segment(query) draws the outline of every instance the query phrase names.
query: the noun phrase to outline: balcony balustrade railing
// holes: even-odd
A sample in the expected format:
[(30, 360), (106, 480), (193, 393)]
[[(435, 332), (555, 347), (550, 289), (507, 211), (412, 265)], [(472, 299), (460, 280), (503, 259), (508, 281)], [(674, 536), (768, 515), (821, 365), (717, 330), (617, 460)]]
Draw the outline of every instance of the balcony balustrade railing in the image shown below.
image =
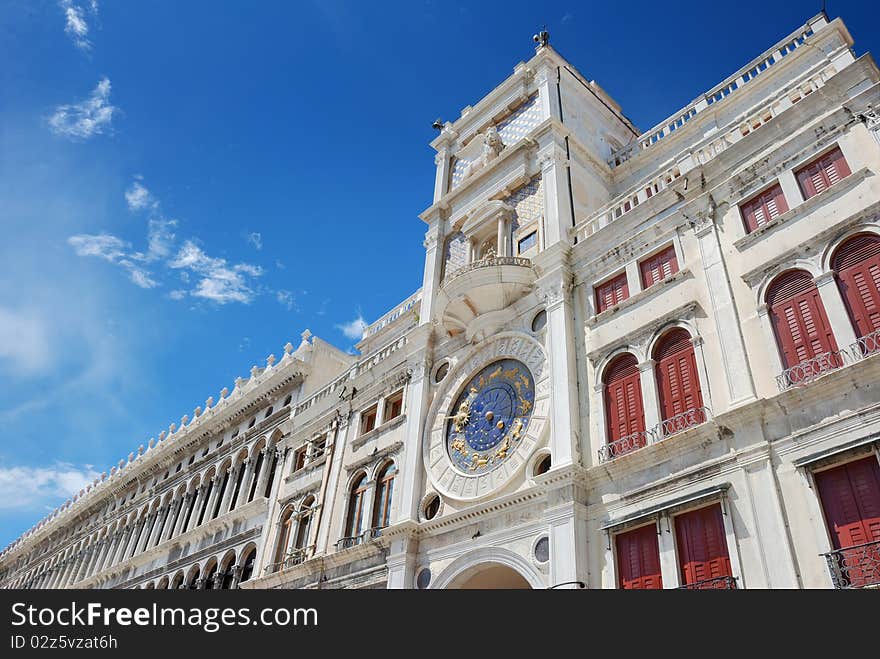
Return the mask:
[(786, 369), (776, 378), (778, 387), (781, 392), (797, 386), (806, 385), (833, 371), (845, 366), (856, 363), (873, 355), (880, 354), (880, 331), (876, 331), (860, 338), (854, 343), (847, 347), (837, 351), (827, 351)]
[(706, 407), (699, 407), (690, 409), (662, 421), (650, 429), (637, 432), (605, 445), (599, 449), (598, 453), (600, 462), (607, 462), (623, 455), (660, 441), (691, 428), (702, 424), (710, 417), (711, 413)]
[(723, 576), (702, 580), (680, 586), (679, 589), (692, 590), (706, 590), (719, 589), (732, 590), (736, 589), (736, 578), (731, 576)]
[(380, 537), (382, 529), (377, 527), (363, 530), (359, 535), (347, 536), (339, 539), (336, 544), (337, 551), (362, 544), (363, 543)]
[(834, 587), (838, 589), (873, 588), (880, 588), (880, 541), (875, 541), (829, 552), (823, 555), (826, 560)]
[(506, 256), (495, 256), (481, 259), (471, 262), (452, 272), (444, 279), (444, 284), (460, 276), (478, 269), (498, 266), (511, 265), (525, 267), (530, 267), (531, 263), (530, 259), (524, 257)]
[(311, 557), (315, 548), (315, 544), (307, 547), (291, 549), (282, 561), (273, 563), (267, 566), (266, 572), (271, 573), (282, 571), (303, 563)]

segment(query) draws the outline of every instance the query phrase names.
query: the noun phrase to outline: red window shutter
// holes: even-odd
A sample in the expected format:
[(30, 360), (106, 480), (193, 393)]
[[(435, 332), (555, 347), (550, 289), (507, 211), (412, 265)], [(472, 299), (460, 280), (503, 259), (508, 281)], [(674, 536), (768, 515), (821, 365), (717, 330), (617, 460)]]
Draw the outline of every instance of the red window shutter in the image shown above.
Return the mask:
[(626, 273), (624, 272), (600, 285), (596, 287), (596, 304), (598, 314), (628, 298), (629, 294)]
[(747, 232), (752, 232), (763, 226), (788, 210), (788, 206), (780, 185), (777, 184), (742, 204), (740, 209)]
[(803, 167), (796, 172), (796, 177), (805, 199), (815, 196), (846, 177), (850, 175), (851, 171), (839, 147), (835, 147), (834, 149)]
[[(610, 443), (638, 432), (644, 431), (645, 427), (643, 403), (641, 392), (639, 372), (636, 357), (628, 353), (617, 358), (606, 368), (604, 376), (607, 441)], [(642, 445), (637, 443), (635, 449)]]
[(771, 321), (785, 368), (790, 368), (824, 353), (837, 351), (837, 346), (818, 291), (809, 273), (801, 270), (793, 270), (780, 275), (768, 289), (767, 302), (770, 307)]
[(674, 248), (671, 244), (670, 246), (657, 254), (646, 259), (640, 263), (643, 288), (646, 288), (677, 272), (679, 268)]
[(703, 406), (701, 391), (693, 347), (689, 333), (683, 329), (674, 329), (661, 339), (654, 351), (655, 368), (662, 418), (666, 420), (678, 414)]
[(679, 564), (681, 571), (682, 584), (687, 585), (718, 577), (732, 576), (731, 568), (720, 503), (680, 515), (675, 518), (675, 525)]
[[(876, 457), (872, 456), (814, 474), (829, 533), (835, 549), (843, 549), (880, 541), (880, 467)], [(875, 547), (855, 552), (843, 552), (842, 557), (843, 566), (848, 577), (850, 586), (859, 586), (873, 579), (873, 573), (865, 574), (860, 565), (866, 553), (875, 560), (880, 560), (880, 548)]]
[(656, 526), (652, 524), (616, 536), (616, 552), (619, 589), (662, 589), (662, 582)]
[(880, 330), (880, 238), (873, 234), (858, 234), (839, 247), (834, 256), (832, 266), (836, 274), (837, 284), (843, 298), (857, 336), (861, 337)]

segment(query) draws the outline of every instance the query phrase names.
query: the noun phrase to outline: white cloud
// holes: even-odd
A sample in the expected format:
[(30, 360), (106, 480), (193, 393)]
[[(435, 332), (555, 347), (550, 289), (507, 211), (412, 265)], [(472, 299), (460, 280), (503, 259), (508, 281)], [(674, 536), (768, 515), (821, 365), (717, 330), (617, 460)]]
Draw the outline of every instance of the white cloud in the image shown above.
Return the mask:
[(109, 102), (111, 88), (110, 79), (103, 77), (87, 100), (74, 104), (57, 106), (55, 113), (48, 120), (50, 128), (54, 134), (74, 139), (87, 139), (95, 135), (103, 133), (105, 129), (109, 128), (114, 114), (119, 110)]
[(247, 242), (253, 245), (257, 250), (261, 250), (263, 245), (261, 233), (257, 232), (253, 232), (248, 234), (246, 238)]
[(261, 276), (263, 271), (260, 267), (244, 263), (229, 265), (225, 259), (210, 257), (191, 240), (187, 240), (173, 259), (168, 262), (168, 266), (175, 269), (185, 269), (199, 276), (199, 280), (194, 289), (190, 291), (190, 295), (210, 300), (222, 304), (233, 302), (241, 302), (246, 304), (252, 301), (256, 294), (249, 279)]
[(177, 224), (176, 220), (168, 220), (157, 218), (148, 220), (148, 252), (145, 260), (150, 261), (167, 257), (170, 253), (176, 236), (172, 230)]
[(0, 467), (0, 510), (26, 510), (56, 505), (71, 497), (100, 475), (91, 465), (76, 466), (68, 463), (59, 462), (47, 467), (14, 466), (8, 467)]
[(362, 339), (364, 330), (368, 325), (360, 313), (353, 321), (336, 325), (336, 328), (340, 330), (346, 337), (352, 340), (358, 340)]
[(73, 247), (76, 254), (80, 256), (96, 256), (114, 263), (126, 255), (126, 251), (130, 244), (110, 234), (103, 233), (95, 235), (83, 234), (72, 236), (67, 240)]
[(292, 292), (287, 290), (278, 290), (276, 293), (276, 298), (278, 302), (289, 310), (292, 310), (296, 308), (295, 298)]
[(148, 189), (136, 179), (125, 192), (125, 196), (129, 209), (133, 211), (137, 211), (149, 207), (154, 207), (158, 204)]
[[(60, 0), (59, 5), (63, 11), (66, 18), (65, 31), (71, 39), (75, 46), (82, 51), (90, 51), (92, 45), (88, 38), (89, 28), (86, 18), (86, 9), (82, 6), (73, 2), (73, 0)], [(90, 0), (89, 4), (89, 8), (93, 16), (97, 16), (98, 6), (97, 0)]]
[(6, 370), (15, 375), (33, 375), (44, 371), (51, 363), (50, 357), (52, 353), (47, 328), (43, 319), (36, 314), (25, 310), (14, 310), (0, 307), (0, 369)]
[(186, 290), (177, 289), (172, 291), (168, 295), (170, 299), (177, 300), (181, 300), (185, 298), (187, 294)]

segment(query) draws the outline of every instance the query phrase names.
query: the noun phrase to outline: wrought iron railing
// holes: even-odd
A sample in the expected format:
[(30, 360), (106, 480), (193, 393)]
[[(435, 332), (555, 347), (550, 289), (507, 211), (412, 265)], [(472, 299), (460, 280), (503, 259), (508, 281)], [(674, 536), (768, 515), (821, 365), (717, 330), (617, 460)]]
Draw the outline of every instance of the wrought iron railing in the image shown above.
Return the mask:
[(880, 354), (880, 331), (876, 331), (859, 338), (851, 345), (840, 350), (825, 352), (786, 369), (776, 378), (778, 387), (782, 391), (798, 386), (806, 385), (833, 371), (845, 366), (856, 363), (875, 354)]
[(606, 462), (644, 447), (650, 444), (656, 443), (676, 434), (704, 423), (710, 416), (710, 411), (704, 406), (687, 410), (668, 419), (663, 420), (650, 429), (634, 433), (601, 447), (598, 452), (600, 462)]
[(834, 587), (840, 589), (864, 588), (869, 587), (880, 587), (880, 540), (840, 549), (823, 554), (826, 560)]
[(679, 586), (679, 589), (692, 590), (706, 590), (719, 589), (732, 590), (736, 589), (736, 578), (731, 576), (722, 576), (703, 580)]
[(336, 549), (339, 550), (345, 549), (361, 544), (363, 538), (363, 534), (359, 534), (357, 535), (344, 537), (339, 539), (336, 543)]

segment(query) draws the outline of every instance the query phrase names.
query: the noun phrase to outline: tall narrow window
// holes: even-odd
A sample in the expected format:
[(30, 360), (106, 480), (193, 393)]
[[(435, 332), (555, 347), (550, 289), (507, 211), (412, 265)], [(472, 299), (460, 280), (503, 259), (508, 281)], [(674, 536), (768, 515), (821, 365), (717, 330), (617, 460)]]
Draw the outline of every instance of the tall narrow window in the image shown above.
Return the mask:
[[(818, 290), (810, 274), (802, 270), (794, 270), (781, 274), (769, 287), (766, 298), (770, 313), (771, 322), (785, 370), (816, 358), (837, 351), (837, 346)], [(814, 369), (799, 369), (793, 376), (793, 383), (800, 381)], [(833, 366), (829, 356), (827, 366)]]
[(373, 519), (372, 524), (373, 528), (383, 528), (389, 525), (394, 481), (397, 471), (394, 463), (387, 463), (383, 468), (377, 477)]
[(363, 508), (365, 495), (367, 488), (367, 479), (365, 474), (361, 474), (353, 483), (349, 500), (348, 514), (346, 524), (345, 536), (351, 538), (358, 536), (362, 533), (364, 520), (365, 516)]
[[(837, 284), (846, 306), (851, 321), (857, 337), (863, 337), (880, 330), (880, 238), (875, 234), (862, 233), (850, 238), (837, 249), (832, 260), (832, 266), (835, 273)], [(878, 342), (874, 341), (868, 348), (878, 349)]]
[(645, 424), (639, 372), (636, 357), (629, 352), (616, 358), (609, 364), (604, 373), (607, 443), (610, 445), (624, 438), (630, 438), (625, 447), (618, 445), (613, 448), (610, 458), (644, 446), (645, 442), (644, 434)]
[(714, 588), (733, 587), (731, 566), (720, 503), (680, 515), (675, 518), (676, 541), (682, 585), (693, 588)]
[(211, 514), (211, 519), (216, 518), (219, 513), (220, 509), (226, 490), (229, 485), (229, 469), (222, 467), (223, 475), (216, 499), (216, 503), (214, 509)]
[(835, 148), (796, 171), (796, 177), (803, 195), (806, 200), (822, 192), (852, 173), (839, 147)]
[(293, 521), (292, 508), (288, 508), (283, 514), (280, 521), (279, 531), (275, 555), (275, 562), (279, 567), (284, 561), (287, 554), (287, 550), (290, 538), (290, 534)]
[(210, 500), (214, 485), (213, 479), (213, 475), (206, 477), (207, 485), (204, 494), (204, 499), (197, 522), (197, 526), (203, 523)]
[(662, 583), (656, 523), (623, 533), (618, 534), (615, 539), (618, 577), (618, 586), (622, 589), (662, 589)]
[(629, 297), (627, 278), (626, 273), (623, 272), (596, 287), (596, 312), (600, 313), (613, 306), (621, 302)]
[(240, 462), (238, 468), (235, 484), (230, 501), (230, 510), (235, 507), (245, 474), (247, 466), (245, 462)]
[(880, 563), (880, 466), (874, 455), (814, 474), (825, 517), (826, 523), (835, 553), (836, 567), (840, 574), (841, 585), (852, 587), (880, 584), (880, 573), (877, 568)]
[(640, 262), (640, 268), (642, 280), (642, 287), (645, 289), (669, 276), (678, 272), (679, 266), (673, 245), (670, 246), (658, 253)]
[(247, 554), (243, 562), (240, 582), (244, 582), (249, 580), (252, 577), (253, 573), (256, 556), (256, 549), (252, 548)]
[(272, 453), (273, 456), (271, 461), (268, 465), (270, 469), (268, 476), (266, 486), (262, 496), (269, 498), (271, 492), (278, 463), (278, 456), (277, 451), (273, 450)]
[[(703, 402), (693, 345), (690, 335), (685, 329), (679, 328), (670, 331), (659, 341), (653, 352), (655, 362), (657, 386), (660, 401), (661, 415), (664, 422), (664, 434), (668, 434), (687, 426), (701, 423), (705, 420), (702, 413)], [(683, 422), (665, 423), (675, 417)]]
[(740, 209), (745, 227), (747, 232), (751, 233), (774, 219), (788, 210), (788, 206), (780, 185), (778, 183), (768, 189), (740, 205)]
[(301, 504), (296, 536), (294, 545), (296, 549), (307, 549), (312, 519), (313, 509), (315, 502), (314, 497), (310, 496)]

